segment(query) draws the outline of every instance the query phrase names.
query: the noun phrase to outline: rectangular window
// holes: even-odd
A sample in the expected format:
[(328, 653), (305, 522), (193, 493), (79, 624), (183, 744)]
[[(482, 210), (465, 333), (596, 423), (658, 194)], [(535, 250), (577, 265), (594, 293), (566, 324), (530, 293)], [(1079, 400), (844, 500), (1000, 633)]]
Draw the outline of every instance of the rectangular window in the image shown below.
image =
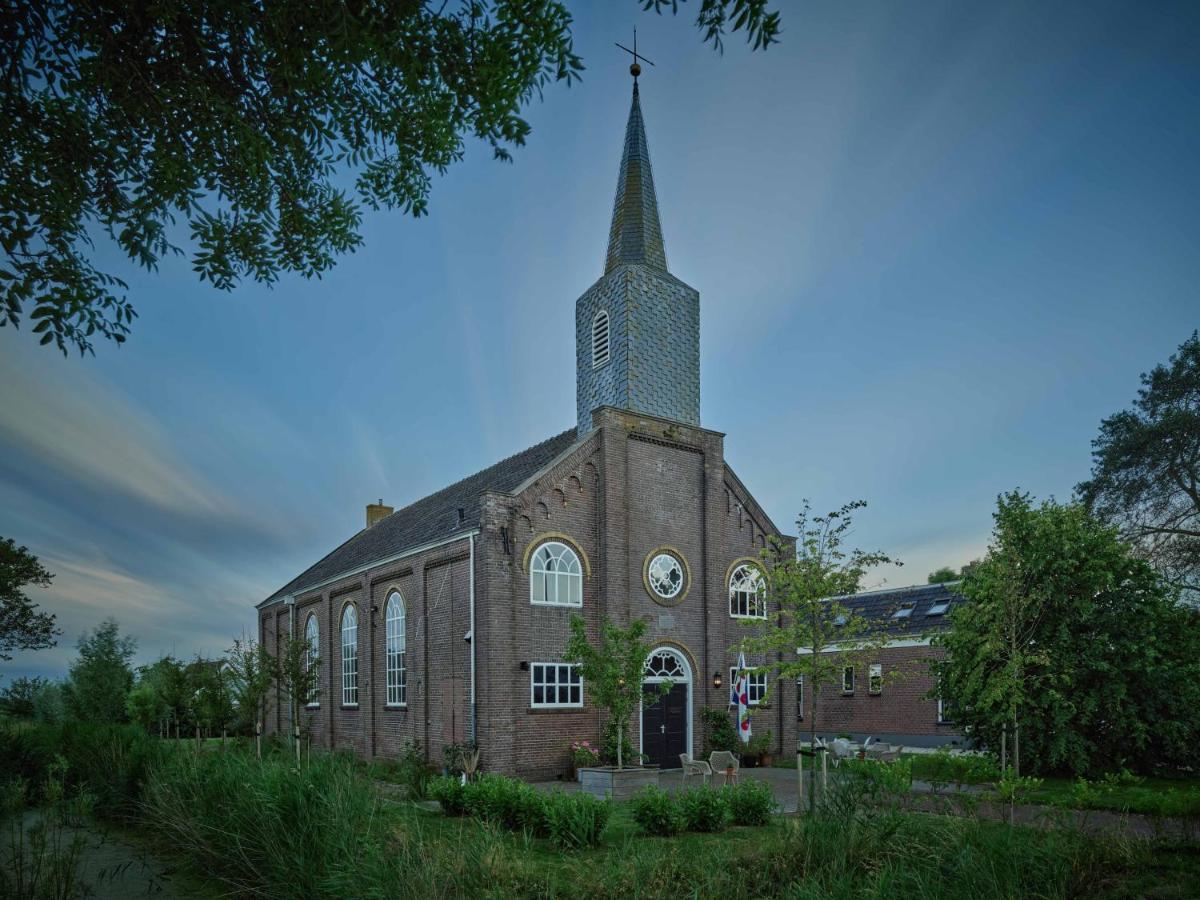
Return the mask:
[[(747, 673), (747, 691), (748, 705), (752, 706), (761, 704), (767, 693), (767, 673), (749, 669)], [(736, 667), (730, 667), (729, 672), (730, 696), (730, 705), (736, 706), (738, 702), (736, 691), (736, 683), (738, 671)]]
[(882, 664), (871, 664), (869, 668), (869, 693), (873, 695), (878, 695), (882, 693), (883, 685), (882, 668)]
[(842, 685), (842, 690), (843, 694), (853, 694), (855, 689), (855, 675), (853, 666), (847, 666), (843, 668)]
[(942, 698), (939, 693), (937, 700), (937, 724), (953, 724), (954, 710), (951, 702)]
[(797, 677), (797, 720), (804, 721), (804, 683), (803, 676)]
[(582, 683), (578, 665), (559, 663), (532, 663), (530, 667), (531, 673), (531, 706), (535, 708), (578, 708), (583, 706)]

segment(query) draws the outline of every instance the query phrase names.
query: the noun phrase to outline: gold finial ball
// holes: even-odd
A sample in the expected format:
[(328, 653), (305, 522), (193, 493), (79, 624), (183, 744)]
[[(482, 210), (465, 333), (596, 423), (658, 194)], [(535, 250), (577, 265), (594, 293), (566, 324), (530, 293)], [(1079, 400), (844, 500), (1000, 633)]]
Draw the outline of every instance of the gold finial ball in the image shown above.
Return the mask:
[(641, 68), (638, 63), (634, 62), (630, 67), (630, 72), (633, 77), (636, 78), (641, 74)]

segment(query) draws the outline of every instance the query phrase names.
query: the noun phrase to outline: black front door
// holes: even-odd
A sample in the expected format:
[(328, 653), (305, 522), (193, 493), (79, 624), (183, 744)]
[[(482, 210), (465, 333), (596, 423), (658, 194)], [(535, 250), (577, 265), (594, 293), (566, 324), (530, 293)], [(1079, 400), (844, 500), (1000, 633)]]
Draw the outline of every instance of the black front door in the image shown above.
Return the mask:
[(657, 696), (658, 684), (644, 685), (644, 700), (642, 716), (642, 746), (649, 763), (665, 768), (675, 769), (680, 767), (680, 754), (687, 752), (687, 722), (688, 684), (673, 684), (668, 694)]

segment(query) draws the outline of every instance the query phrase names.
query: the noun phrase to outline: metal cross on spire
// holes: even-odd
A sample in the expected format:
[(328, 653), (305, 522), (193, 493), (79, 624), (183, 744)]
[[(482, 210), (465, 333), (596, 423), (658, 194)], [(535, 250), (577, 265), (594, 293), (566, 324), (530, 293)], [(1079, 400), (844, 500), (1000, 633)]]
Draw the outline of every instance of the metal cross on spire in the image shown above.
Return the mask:
[(633, 61), (630, 67), (630, 73), (636, 81), (641, 72), (640, 60), (653, 66), (655, 64), (647, 58), (639, 54), (637, 50), (637, 45), (636, 28), (634, 28), (633, 49), (631, 50), (623, 45), (615, 42), (615, 46), (632, 55)]

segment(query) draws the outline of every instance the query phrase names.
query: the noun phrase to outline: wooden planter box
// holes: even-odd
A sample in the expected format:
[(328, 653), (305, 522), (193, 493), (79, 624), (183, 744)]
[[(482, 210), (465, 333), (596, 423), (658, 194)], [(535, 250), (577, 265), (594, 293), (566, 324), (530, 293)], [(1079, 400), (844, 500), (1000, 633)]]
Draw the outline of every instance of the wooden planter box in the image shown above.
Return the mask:
[(595, 767), (583, 767), (578, 770), (581, 789), (585, 792), (602, 799), (609, 798), (615, 801), (622, 801), (627, 799), (638, 790), (648, 785), (659, 785), (659, 770), (657, 766), (628, 767), (620, 769), (610, 766), (597, 766)]

